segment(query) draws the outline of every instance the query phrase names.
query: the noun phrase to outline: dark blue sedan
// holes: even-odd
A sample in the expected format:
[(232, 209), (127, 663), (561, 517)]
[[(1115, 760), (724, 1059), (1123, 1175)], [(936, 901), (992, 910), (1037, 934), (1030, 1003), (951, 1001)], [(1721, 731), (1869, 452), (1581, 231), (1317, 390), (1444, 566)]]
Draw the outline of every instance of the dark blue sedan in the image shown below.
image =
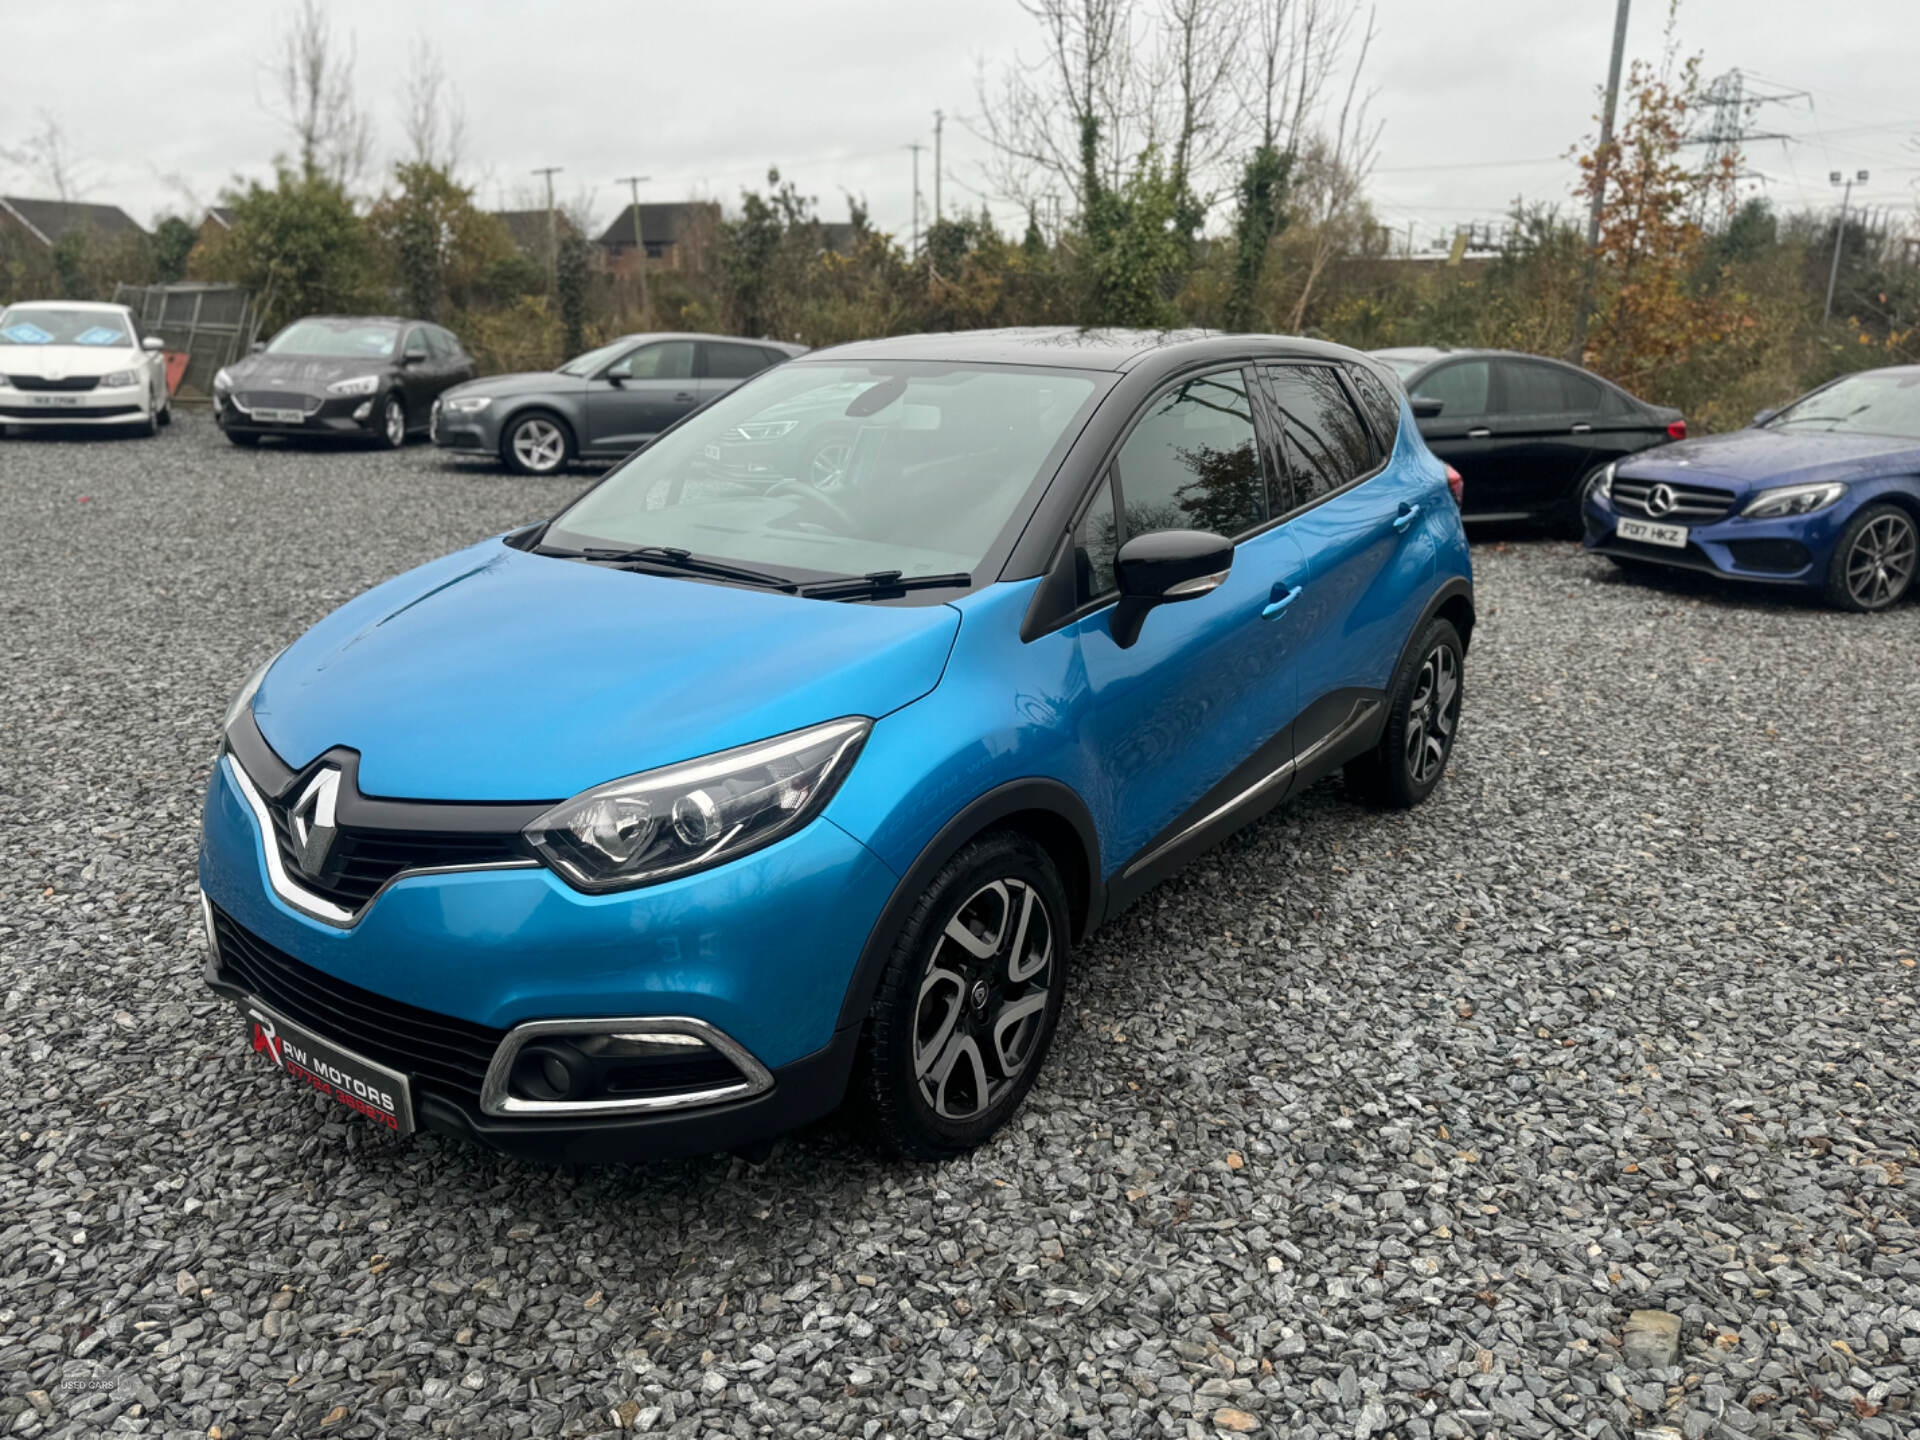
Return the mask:
[(1739, 432), (1689, 440), (1611, 464), (1589, 491), (1584, 507), (1584, 545), (1628, 568), (1649, 564), (1702, 571), (1732, 579), (1818, 590), (1837, 608), (1879, 612), (1899, 602), (1911, 588), (1920, 549), (1920, 365), (1863, 372), (1829, 383)]

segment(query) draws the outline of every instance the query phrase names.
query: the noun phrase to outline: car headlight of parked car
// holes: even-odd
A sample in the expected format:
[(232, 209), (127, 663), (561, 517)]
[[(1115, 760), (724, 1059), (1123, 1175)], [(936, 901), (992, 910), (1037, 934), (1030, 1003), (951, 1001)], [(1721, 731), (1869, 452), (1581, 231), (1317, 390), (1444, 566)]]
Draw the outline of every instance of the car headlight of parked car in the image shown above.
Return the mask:
[(849, 717), (601, 785), (553, 808), (528, 825), (524, 833), (536, 850), (576, 888), (598, 893), (655, 883), (725, 862), (797, 830), (817, 815), (845, 776), (872, 726), (867, 718)]
[(1753, 497), (1740, 513), (1747, 518), (1779, 518), (1808, 514), (1828, 507), (1837, 502), (1846, 492), (1846, 485), (1837, 481), (1780, 487), (1762, 491)]
[(222, 368), (216, 372), (212, 382), (213, 390), (217, 393), (225, 393), (231, 390), (233, 383), (233, 379), (230, 369)]
[(284, 648), (259, 666), (242, 686), (230, 703), (221, 724), (219, 733), (223, 740), (230, 729), (250, 706), (267, 673), (284, 652)]
[(328, 393), (337, 396), (367, 396), (376, 393), (381, 385), (381, 378), (377, 373), (333, 382), (327, 386)]
[(1612, 487), (1615, 476), (1617, 462), (1611, 462), (1605, 466), (1591, 492), (1594, 496), (1611, 501), (1612, 497)]
[(492, 396), (470, 396), (468, 397), (442, 397), (441, 404), (445, 411), (461, 414), (473, 414), (483, 411), (490, 405)]
[(136, 373), (129, 368), (108, 373), (101, 377), (99, 384), (101, 388), (115, 388), (129, 386), (136, 382)]

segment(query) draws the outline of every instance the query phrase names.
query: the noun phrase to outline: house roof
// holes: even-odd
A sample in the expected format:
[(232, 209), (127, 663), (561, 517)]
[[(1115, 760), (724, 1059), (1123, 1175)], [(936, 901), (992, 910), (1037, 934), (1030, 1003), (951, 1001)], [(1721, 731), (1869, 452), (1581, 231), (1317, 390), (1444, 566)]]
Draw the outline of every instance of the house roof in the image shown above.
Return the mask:
[[(720, 206), (713, 202), (675, 202), (638, 205), (642, 238), (649, 244), (668, 244), (677, 242), (700, 223), (717, 224), (722, 216)], [(633, 244), (633, 204), (621, 206), (610, 225), (595, 242), (604, 247), (618, 249), (631, 248)]]
[(142, 228), (118, 206), (0, 195), (0, 211), (10, 214), (46, 245), (52, 246), (70, 231), (89, 229), (101, 235), (144, 234)]
[(207, 209), (206, 218), (213, 221), (223, 229), (231, 229), (234, 222), (234, 213), (230, 207), (220, 206), (212, 206)]

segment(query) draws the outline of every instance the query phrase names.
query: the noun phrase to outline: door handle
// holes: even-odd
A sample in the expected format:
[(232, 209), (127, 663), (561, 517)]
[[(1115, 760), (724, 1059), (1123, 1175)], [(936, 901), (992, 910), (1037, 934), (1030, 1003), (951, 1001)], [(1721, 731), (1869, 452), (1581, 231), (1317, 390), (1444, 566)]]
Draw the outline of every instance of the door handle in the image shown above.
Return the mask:
[(1571, 433), (1576, 434), (1588, 434), (1592, 432), (1592, 425), (1588, 423), (1577, 423), (1571, 426)]
[(1469, 428), (1466, 434), (1466, 438), (1472, 439), (1489, 438), (1492, 432), (1490, 428), (1482, 427)]
[(1289, 589), (1282, 583), (1276, 583), (1270, 595), (1270, 599), (1261, 612), (1262, 618), (1271, 620), (1277, 618), (1296, 601), (1302, 592), (1302, 587), (1296, 586)]
[(1421, 512), (1422, 507), (1418, 504), (1403, 503), (1393, 522), (1393, 528), (1397, 531), (1403, 533), (1413, 524)]

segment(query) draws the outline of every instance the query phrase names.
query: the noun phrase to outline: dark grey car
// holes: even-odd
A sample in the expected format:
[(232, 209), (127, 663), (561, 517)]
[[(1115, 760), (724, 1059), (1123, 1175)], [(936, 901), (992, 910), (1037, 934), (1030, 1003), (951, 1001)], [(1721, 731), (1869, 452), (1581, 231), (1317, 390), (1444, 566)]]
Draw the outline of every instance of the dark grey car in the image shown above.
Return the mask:
[(773, 341), (684, 333), (631, 334), (570, 360), (556, 370), (489, 377), (455, 387), (442, 396), (433, 413), (432, 436), (437, 445), (456, 451), (497, 456), (520, 474), (553, 474), (575, 458), (620, 458), (640, 448), (687, 413), (762, 370), (804, 352), (804, 347)]

